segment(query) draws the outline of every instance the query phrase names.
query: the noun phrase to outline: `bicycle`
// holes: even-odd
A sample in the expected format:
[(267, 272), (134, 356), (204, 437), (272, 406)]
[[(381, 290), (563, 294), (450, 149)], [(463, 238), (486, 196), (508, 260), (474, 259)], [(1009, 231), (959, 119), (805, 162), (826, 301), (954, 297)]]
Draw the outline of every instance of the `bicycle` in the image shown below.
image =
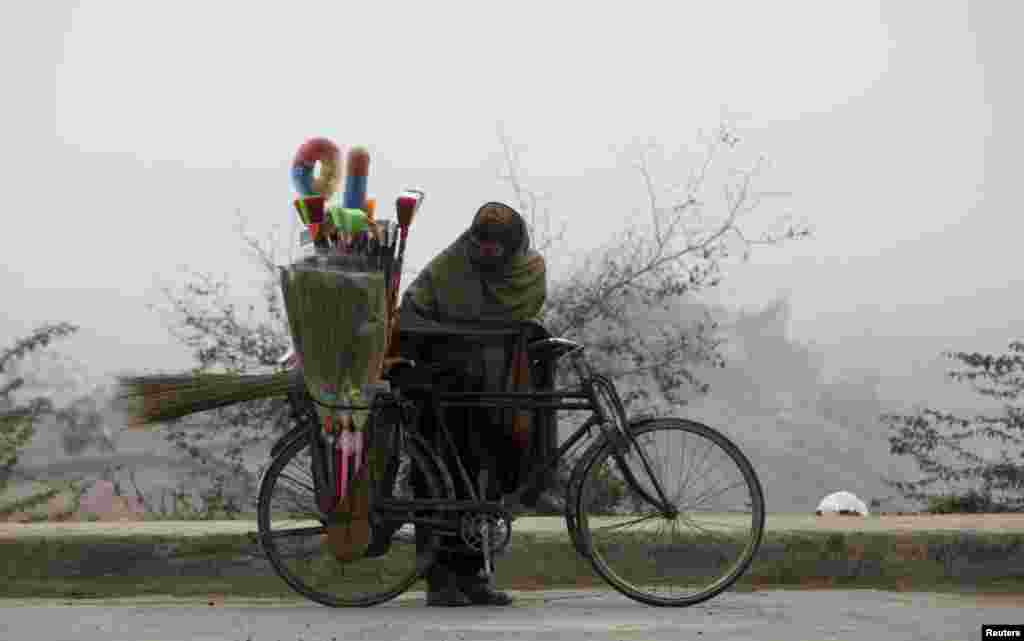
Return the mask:
[[(484, 554), (486, 567), (510, 542), (514, 517), (501, 501), (487, 500), (488, 470), (483, 471), (474, 486), (455, 447), (441, 410), (450, 407), (482, 407), (557, 411), (591, 411), (586, 421), (559, 445), (551, 458), (533, 463), (526, 478), (509, 498), (519, 499), (555, 469), (569, 451), (586, 440), (591, 443), (574, 465), (566, 491), (565, 520), (571, 544), (615, 590), (634, 600), (653, 606), (689, 606), (711, 599), (732, 586), (750, 566), (760, 546), (765, 522), (763, 490), (751, 463), (733, 442), (715, 429), (691, 420), (648, 416), (629, 419), (613, 381), (593, 371), (581, 343), (548, 336), (529, 342), (530, 362), (552, 365), (570, 356), (579, 385), (531, 392), (449, 392), (442, 383), (453, 372), (440, 363), (414, 363), (392, 378), (390, 391), (378, 393), (369, 405), (349, 409), (370, 410), (370, 441), (386, 455), (390, 471), (377, 484), (371, 514), (372, 526), (392, 533), (385, 554), (342, 565), (333, 559), (321, 543), (327, 521), (318, 506), (311, 462), (320, 427), (311, 398), (291, 397), (297, 425), (272, 448), (270, 464), (261, 477), (258, 504), (259, 540), (275, 572), (296, 592), (316, 602), (332, 607), (372, 606), (398, 597), (426, 574), (436, 557), (442, 535), (458, 535), (462, 548)], [(646, 444), (656, 436), (696, 436), (722, 451), (738, 471), (738, 480), (697, 495), (690, 504), (677, 505), (687, 485), (711, 473), (706, 457), (668, 447), (646, 450)], [(685, 455), (682, 461), (700, 466), (700, 470), (686, 469), (683, 488), (672, 493), (659, 473), (666, 471), (665, 458), (676, 451)], [(430, 402), (438, 420), (437, 448), (417, 432), (417, 416)], [(746, 490), (740, 510), (723, 509), (720, 499), (736, 487)], [(458, 330), (475, 336), (514, 335), (529, 323), (501, 330)], [(688, 590), (677, 596), (661, 593), (678, 574)], [(414, 469), (425, 484), (417, 497), (411, 486)], [(701, 508), (709, 508), (715, 520), (698, 525)], [(472, 500), (455, 500), (457, 481)], [(456, 462), (456, 470), (449, 470), (441, 455), (446, 451)], [(426, 553), (413, 550), (418, 536)], [(667, 542), (653, 540), (668, 533)]]

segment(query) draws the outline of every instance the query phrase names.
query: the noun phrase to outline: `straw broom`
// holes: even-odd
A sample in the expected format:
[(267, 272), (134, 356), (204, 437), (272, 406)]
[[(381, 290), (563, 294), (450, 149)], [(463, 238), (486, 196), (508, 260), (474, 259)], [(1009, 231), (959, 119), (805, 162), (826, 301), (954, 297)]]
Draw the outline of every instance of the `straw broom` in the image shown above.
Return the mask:
[[(326, 404), (341, 405), (360, 405), (362, 386), (373, 381), (379, 374), (383, 347), (385, 320), (385, 284), (383, 273), (370, 271), (370, 260), (352, 256), (332, 259), (321, 268), (308, 264), (295, 265), (282, 276), (285, 304), (296, 347), (302, 356), (304, 378), (311, 395)], [(318, 405), (318, 411), (323, 420), (352, 416), (360, 428), (366, 423), (365, 411), (358, 416)]]
[[(119, 378), (114, 406), (126, 412), (128, 427), (139, 428), (182, 418), (191, 414), (229, 406), (239, 403), (255, 401), (284, 395), (301, 390), (304, 383), (301, 370), (255, 375), (231, 374), (184, 374), (129, 376)], [(338, 266), (365, 269), (371, 266), (358, 257), (336, 257), (333, 262)], [(301, 335), (296, 324), (296, 315), (289, 313), (289, 324), (297, 352), (301, 353)], [(317, 298), (307, 301), (313, 308), (299, 314), (317, 313)], [(282, 272), (281, 284), (283, 293), (288, 296), (288, 280)], [(324, 294), (324, 287), (334, 287), (325, 281), (317, 291)], [(346, 324), (343, 318), (337, 318), (338, 324), (333, 327), (342, 327)], [(326, 339), (328, 344), (336, 344), (337, 340)]]
[[(201, 374), (189, 375), (160, 375), (120, 378), (120, 406), (128, 410), (130, 424), (146, 425), (233, 404), (288, 394), (305, 388), (324, 403), (343, 405), (366, 405), (362, 384), (379, 382), (385, 363), (397, 361), (397, 332), (396, 305), (398, 278), (391, 279), (393, 267), (400, 267), (408, 227), (423, 194), (417, 191), (414, 201), (405, 193), (397, 205), (403, 242), (396, 258), (397, 238), (383, 240), (375, 233), (377, 247), (367, 255), (321, 255), (281, 271), (281, 284), (296, 352), (304, 362), (304, 369), (265, 375)], [(368, 412), (339, 411), (317, 405), (318, 412), (335, 441), (329, 449), (334, 495), (338, 500), (333, 509), (324, 509), (331, 517), (327, 538), (336, 559), (346, 561), (362, 557), (369, 542), (369, 509), (371, 481), (378, 477), (375, 447), (366, 438)], [(355, 456), (350, 489), (348, 454)], [(304, 351), (303, 344), (317, 347)]]
[(131, 376), (119, 377), (113, 405), (127, 414), (127, 425), (131, 428), (138, 428), (185, 417), (191, 414), (229, 406), (234, 404), (259, 400), (287, 394), (302, 389), (303, 382), (301, 371), (292, 371), (258, 375), (198, 373), (194, 374)]
[(128, 427), (136, 428), (181, 418), (194, 413), (230, 406), (234, 404), (282, 396), (302, 388), (302, 374), (298, 371), (256, 375), (226, 374), (158, 375), (119, 377), (114, 406), (126, 411)]
[[(191, 414), (229, 406), (235, 404), (282, 396), (301, 390), (304, 383), (301, 370), (256, 375), (236, 374), (211, 374), (207, 373), (130, 376), (119, 377), (114, 405), (127, 413), (128, 427), (138, 428), (182, 418)], [(289, 324), (297, 352), (301, 353), (300, 336), (294, 316), (289, 315)], [(282, 274), (282, 289), (287, 296), (287, 278)], [(388, 292), (389, 303), (393, 300), (394, 292)], [(383, 366), (375, 366), (380, 371)]]
[(328, 545), (337, 560), (345, 562), (363, 557), (370, 540), (369, 511), (372, 461), (364, 461), (364, 453), (373, 456), (366, 443), (367, 411), (343, 409), (329, 406), (367, 406), (362, 386), (378, 382), (385, 349), (387, 282), (371, 257), (353, 255), (319, 256), (282, 271), (282, 290), (294, 341), (303, 361), (304, 382), (310, 395), (320, 403), (316, 407), (331, 445), (326, 448), (328, 477), (332, 482), (324, 494), (333, 497), (334, 505), (321, 503), (321, 509), (329, 506)]

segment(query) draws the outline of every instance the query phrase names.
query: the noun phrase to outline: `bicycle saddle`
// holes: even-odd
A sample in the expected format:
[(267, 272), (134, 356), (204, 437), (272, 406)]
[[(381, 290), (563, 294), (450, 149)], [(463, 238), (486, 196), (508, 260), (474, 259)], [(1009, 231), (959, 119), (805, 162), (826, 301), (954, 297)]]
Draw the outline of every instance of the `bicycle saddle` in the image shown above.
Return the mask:
[(546, 338), (530, 342), (527, 347), (532, 358), (543, 360), (556, 360), (569, 353), (584, 348), (582, 344), (568, 339), (560, 338)]

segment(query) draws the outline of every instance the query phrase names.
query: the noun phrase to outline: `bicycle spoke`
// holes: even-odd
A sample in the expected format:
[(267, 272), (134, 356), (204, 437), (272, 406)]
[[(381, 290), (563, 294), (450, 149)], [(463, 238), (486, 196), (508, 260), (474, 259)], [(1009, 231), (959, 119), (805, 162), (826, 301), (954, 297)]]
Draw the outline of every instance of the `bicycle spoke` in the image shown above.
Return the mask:
[[(577, 505), (589, 560), (597, 571), (617, 590), (639, 601), (660, 605), (691, 605), (713, 597), (732, 584), (749, 565), (759, 545), (763, 523), (763, 498), (747, 460), (735, 450), (723, 436), (700, 424), (672, 419), (661, 419), (635, 427), (637, 456), (629, 459), (630, 470), (645, 490), (627, 484), (621, 499), (612, 495), (611, 500), (617, 502), (609, 512), (628, 512), (612, 519), (594, 518), (593, 500), (610, 500), (600, 489), (609, 477), (605, 472), (615, 468), (616, 459), (610, 446), (588, 464)], [(655, 477), (675, 511), (675, 518), (665, 518), (658, 505), (645, 509), (646, 499), (636, 500), (646, 494)], [(638, 470), (640, 451), (649, 464)], [(749, 515), (752, 520), (737, 518), (739, 514)], [(742, 497), (737, 500), (731, 495), (738, 492)]]
[[(745, 480), (741, 480), (714, 493), (712, 498), (720, 496), (726, 492), (737, 487), (744, 486), (746, 485)], [(708, 492), (705, 492), (697, 497), (692, 505), (699, 505), (705, 502), (708, 497)]]
[(287, 487), (282, 487), (280, 496), (275, 501), (275, 509), (285, 509), (293, 512), (318, 514), (318, 510), (316, 510), (314, 496), (312, 491), (306, 494)]
[[(375, 551), (373, 557), (338, 561), (327, 538), (328, 528), (323, 524), (315, 498), (308, 441), (298, 441), (289, 445), (276, 456), (261, 482), (258, 510), (260, 541), (275, 572), (285, 580), (291, 588), (311, 600), (330, 606), (367, 606), (392, 599), (406, 590), (418, 579), (434, 559), (433, 548), (418, 549), (415, 528), (400, 517), (392, 523), (401, 530), (391, 537), (391, 546)], [(395, 497), (412, 498), (418, 496), (412, 489), (412, 477), (416, 476), (423, 483), (424, 499), (450, 500), (448, 486), (442, 483), (425, 445), (411, 440), (402, 449), (390, 491)]]
[(312, 482), (308, 484), (299, 481), (295, 479), (290, 476), (282, 475), (280, 479), (291, 481), (295, 485), (302, 489), (308, 491), (312, 496), (315, 492)]
[[(667, 503), (669, 499), (664, 487), (662, 481), (647, 455), (645, 450), (639, 444), (634, 441), (632, 449), (636, 451), (637, 458), (639, 459), (641, 469), (635, 472), (630, 469), (630, 473), (635, 483), (641, 483), (641, 478), (646, 478), (650, 483), (654, 491), (648, 493), (650, 497), (644, 497), (649, 501), (654, 498), (657, 502), (655, 506), (664, 511), (668, 507)], [(636, 488), (641, 491), (645, 492), (644, 488)], [(639, 475), (637, 472), (643, 472)]]
[[(689, 527), (698, 532), (709, 536), (712, 538), (716, 538), (722, 532), (718, 530), (714, 530), (698, 525), (695, 521), (687, 519), (680, 519), (681, 523), (685, 523)], [(730, 527), (732, 527), (732, 524), (720, 524)]]
[(708, 442), (705, 453), (702, 459), (700, 459), (701, 473), (697, 477), (699, 478), (704, 476), (705, 471), (705, 467), (709, 453), (713, 444), (709, 443)]
[(693, 465), (696, 458), (695, 456), (688, 456), (684, 458), (687, 463), (686, 470), (687, 470), (682, 483), (681, 491), (685, 491), (689, 486), (691, 480), (691, 476), (693, 472)]
[(646, 515), (629, 521), (610, 526), (602, 527), (598, 528), (598, 531), (605, 531), (605, 532), (614, 530), (650, 520), (656, 518), (660, 518), (661, 514), (654, 514)]

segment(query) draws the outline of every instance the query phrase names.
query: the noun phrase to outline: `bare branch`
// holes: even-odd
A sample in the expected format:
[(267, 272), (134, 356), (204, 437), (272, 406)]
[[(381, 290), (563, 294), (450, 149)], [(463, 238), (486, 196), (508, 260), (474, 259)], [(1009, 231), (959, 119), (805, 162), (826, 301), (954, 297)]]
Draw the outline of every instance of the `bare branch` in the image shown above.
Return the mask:
[[(724, 212), (720, 221), (706, 218), (703, 194), (708, 190), (711, 174), (725, 154), (737, 151), (741, 139), (725, 124), (705, 137), (703, 157), (684, 184), (684, 199), (663, 208), (650, 162), (649, 150), (644, 150), (636, 164), (646, 195), (646, 205), (651, 217), (649, 232), (630, 224), (615, 236), (615, 240), (585, 256), (567, 278), (551, 285), (543, 320), (552, 332), (580, 336), (600, 350), (618, 354), (618, 360), (609, 359), (610, 366), (620, 377), (646, 377), (655, 381), (666, 397), (681, 386), (701, 387), (688, 373), (689, 362), (717, 362), (717, 344), (709, 335), (710, 329), (688, 328), (670, 338), (640, 335), (634, 321), (647, 308), (666, 307), (690, 292), (717, 285), (721, 277), (721, 262), (730, 255), (730, 239), (737, 239), (748, 259), (754, 245), (766, 245), (803, 237), (810, 233), (792, 228), (783, 233), (762, 232), (751, 238), (739, 221), (760, 208), (764, 194), (781, 192), (754, 191), (753, 182), (762, 172), (765, 162), (762, 155), (747, 169), (726, 172), (727, 179), (722, 186)], [(499, 130), (508, 169), (502, 176), (527, 210), (534, 225), (538, 226), (537, 199), (528, 198), (518, 160), (503, 130)], [(621, 360), (627, 352), (635, 363)], [(668, 352), (672, 358), (658, 357)]]
[(564, 242), (566, 225), (563, 221), (560, 231), (556, 234), (551, 233), (551, 217), (549, 212), (545, 210), (542, 214), (539, 210), (540, 198), (537, 193), (525, 187), (522, 178), (522, 172), (518, 157), (504, 131), (503, 125), (499, 122), (497, 126), (499, 138), (501, 143), (506, 170), (498, 176), (504, 182), (513, 190), (519, 210), (526, 218), (532, 242), (535, 249), (542, 254), (547, 254), (556, 243)]

